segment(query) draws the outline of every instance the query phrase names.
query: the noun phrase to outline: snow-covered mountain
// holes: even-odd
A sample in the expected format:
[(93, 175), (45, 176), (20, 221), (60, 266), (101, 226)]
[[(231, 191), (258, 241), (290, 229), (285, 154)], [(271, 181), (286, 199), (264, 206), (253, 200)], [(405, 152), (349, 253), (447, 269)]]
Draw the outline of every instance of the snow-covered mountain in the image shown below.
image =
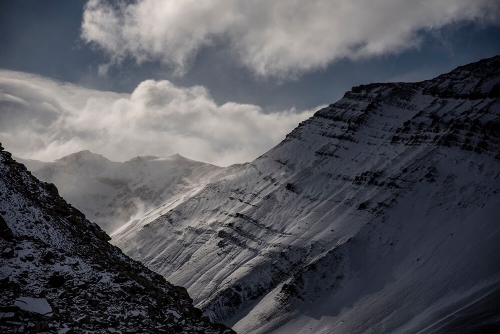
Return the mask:
[(86, 151), (82, 151), (62, 158), (54, 162), (43, 162), (32, 160), (15, 158), (26, 165), (31, 172), (40, 179), (55, 184), (64, 198), (70, 203), (80, 210), (92, 221), (96, 222), (109, 233), (136, 217), (140, 217), (144, 213), (169, 201), (177, 201), (186, 193), (203, 186), (210, 180), (224, 172), (224, 169), (210, 164), (194, 161), (183, 157), (177, 154), (169, 157), (145, 156), (140, 156), (123, 163), (111, 161), (101, 155)]
[(500, 321), (500, 173), (500, 56), (457, 68), (434, 79), (417, 83), (383, 83), (355, 87), (341, 99), (302, 123), (277, 146), (254, 161), (239, 167), (180, 200), (167, 202), (113, 235), (113, 240), (125, 253), (142, 262), (175, 283), (186, 287), (197, 305), (212, 319), (232, 326), (240, 333), (310, 333), (471, 332), (500, 327)]
[(41, 182), (31, 175), (22, 164), (17, 162), (0, 146), (0, 333), (7, 333), (179, 333), (235, 333), (223, 325), (210, 323), (193, 304), (185, 289), (168, 283), (162, 276), (152, 272), (139, 263), (126, 256), (117, 248), (108, 243), (109, 236), (95, 224), (87, 220), (84, 215), (58, 196), (57, 188), (52, 184)]

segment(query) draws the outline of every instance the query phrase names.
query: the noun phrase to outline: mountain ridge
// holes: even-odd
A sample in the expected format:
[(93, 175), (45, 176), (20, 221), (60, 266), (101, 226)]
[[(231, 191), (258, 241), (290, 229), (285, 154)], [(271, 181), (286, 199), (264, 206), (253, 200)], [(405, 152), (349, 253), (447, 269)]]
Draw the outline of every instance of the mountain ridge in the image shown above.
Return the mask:
[[(482, 298), (496, 291), (491, 282), (498, 282), (500, 269), (494, 260), (500, 251), (494, 240), (498, 240), (495, 216), (498, 212), (500, 185), (499, 177), (500, 109), (496, 91), (500, 81), (500, 57), (495, 57), (464, 66), (434, 79), (415, 83), (372, 84), (355, 87), (336, 103), (316, 112), (313, 117), (303, 122), (274, 148), (232, 174), (221, 178), (181, 201), (153, 210), (113, 236), (114, 242), (127, 253), (173, 281), (187, 287), (199, 307), (214, 320), (223, 321), (243, 333), (286, 333), (302, 327), (305, 332), (361, 332), (373, 328), (398, 330), (402, 328), (422, 329), (454, 307), (467, 304), (469, 294), (483, 284), (490, 290)], [(420, 304), (410, 305), (397, 296), (406, 290), (413, 298), (423, 300)], [(468, 273), (460, 279), (453, 279), (453, 289), (447, 287), (445, 275), (459, 275), (461, 269)], [(460, 249), (464, 231), (476, 236), (465, 250)], [(465, 291), (453, 304), (449, 299), (454, 289)], [(478, 216), (483, 218), (483, 231), (473, 230)], [(419, 297), (417, 285), (430, 292)], [(385, 312), (369, 314), (372, 306)], [(379, 284), (371, 283), (369, 277), (378, 277)], [(378, 301), (372, 296), (377, 293), (384, 295)], [(333, 311), (325, 314), (318, 305)], [(363, 248), (372, 249), (375, 256), (365, 252)], [(454, 258), (453, 254), (461, 254), (462, 262)], [(405, 217), (405, 212), (414, 212), (412, 217)]]
[(206, 182), (224, 172), (223, 168), (209, 164), (188, 159), (178, 154), (166, 157), (146, 156), (139, 156), (124, 162), (118, 162), (112, 161), (101, 155), (85, 150), (61, 158), (53, 162), (42, 162), (34, 160), (17, 159), (22, 162), (39, 178), (56, 184), (64, 197), (75, 206), (81, 210), (92, 220), (98, 223), (109, 233), (125, 224), (131, 220), (162, 204), (169, 199), (174, 199), (186, 192), (191, 191), (201, 183)]
[[(130, 219), (112, 234), (113, 240), (124, 252), (175, 283), (186, 287), (198, 307), (214, 321), (223, 322), (241, 333), (414, 332), (465, 332), (497, 329), (500, 322), (494, 315), (500, 311), (494, 301), (499, 294), (500, 268), (496, 260), (500, 254), (497, 217), (500, 205), (500, 55), (461, 67), (432, 79), (414, 83), (377, 83), (353, 87), (341, 100), (316, 112), (313, 117), (300, 123), (281, 143), (252, 162), (216, 170), (201, 182), (182, 176), (185, 187), (172, 190), (171, 196)], [(158, 161), (146, 156), (123, 164), (141, 166)]]
[(210, 323), (192, 304), (192, 300), (184, 288), (173, 286), (162, 277), (124, 255), (118, 248), (108, 243), (110, 238), (98, 225), (87, 220), (84, 215), (59, 196), (57, 188), (52, 184), (39, 181), (21, 164), (12, 159), (10, 154), (0, 146), (0, 275), (0, 332), (5, 333), (32, 332), (70, 333), (81, 332), (103, 333), (147, 331), (151, 333), (161, 333), (185, 331), (195, 333), (235, 333), (224, 325)]

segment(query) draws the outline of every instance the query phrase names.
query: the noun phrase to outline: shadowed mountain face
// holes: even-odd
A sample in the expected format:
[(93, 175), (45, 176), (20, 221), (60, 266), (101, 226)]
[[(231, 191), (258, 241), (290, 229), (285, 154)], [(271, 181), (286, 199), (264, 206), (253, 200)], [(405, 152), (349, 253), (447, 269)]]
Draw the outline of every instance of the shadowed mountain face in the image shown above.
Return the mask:
[(82, 151), (62, 158), (54, 162), (42, 162), (34, 160), (16, 159), (26, 165), (31, 172), (42, 180), (56, 184), (62, 196), (73, 205), (86, 214), (89, 219), (97, 223), (109, 233), (121, 227), (133, 219), (169, 201), (177, 201), (184, 193), (204, 185), (211, 179), (222, 173), (225, 169), (209, 164), (195, 161), (176, 155), (165, 157), (147, 156), (137, 157), (124, 163), (110, 161), (101, 155), (92, 153), (88, 151)]
[(289, 134), (283, 142), (251, 163), (236, 167), (201, 188), (144, 215), (113, 235), (114, 241), (126, 253), (178, 284), (186, 287), (196, 303), (211, 319), (224, 322), (242, 333), (321, 333), (398, 332), (469, 331), (464, 327), (483, 330), (499, 326), (497, 297), (500, 278), (500, 109), (500, 56), (461, 67), (435, 79), (417, 83), (373, 84), (355, 87), (336, 103), (319, 111)]
[(51, 333), (102, 333), (125, 332), (170, 333), (177, 332), (200, 333), (235, 333), (223, 325), (210, 323), (199, 309), (194, 308), (192, 301), (185, 289), (168, 283), (163, 277), (149, 270), (139, 263), (126, 256), (117, 248), (108, 243), (109, 236), (94, 223), (87, 220), (84, 215), (59, 197), (57, 188), (52, 184), (39, 181), (28, 172), (25, 166), (13, 160), (10, 154), (0, 148), (0, 333), (46, 332)]

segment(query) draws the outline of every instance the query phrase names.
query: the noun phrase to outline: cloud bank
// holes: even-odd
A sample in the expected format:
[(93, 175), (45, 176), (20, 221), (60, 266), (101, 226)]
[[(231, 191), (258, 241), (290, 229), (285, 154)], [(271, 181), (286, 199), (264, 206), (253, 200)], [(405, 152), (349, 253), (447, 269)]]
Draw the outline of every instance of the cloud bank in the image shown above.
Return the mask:
[(302, 73), (322, 68), (334, 61), (343, 58), (355, 59), (399, 52), (420, 45), (420, 31), (440, 28), (447, 25), (465, 21), (498, 22), (500, 15), (500, 2), (496, 0), (336, 0), (207, 0), (141, 0), (129, 1), (89, 0), (84, 11), (81, 36), (86, 42), (91, 43), (105, 51), (111, 59), (111, 63), (118, 63), (128, 57), (135, 59), (138, 63), (158, 60), (173, 67), (178, 75), (186, 72), (192, 59), (201, 48), (219, 41), (229, 47), (235, 57), (258, 76), (285, 79), (295, 78)]
[(147, 80), (139, 84), (132, 94), (121, 94), (93, 90), (24, 73), (9, 71), (0, 71), (0, 140), (6, 148), (19, 157), (50, 161), (84, 149), (99, 153), (113, 160), (124, 161), (138, 155), (169, 155), (178, 153), (192, 159), (214, 163), (222, 166), (252, 160), (278, 143), (301, 121), (312, 116), (314, 110), (298, 112), (291, 110), (267, 114), (258, 106), (229, 102), (218, 106), (210, 96), (206, 88), (201, 86), (179, 87), (168, 81)]

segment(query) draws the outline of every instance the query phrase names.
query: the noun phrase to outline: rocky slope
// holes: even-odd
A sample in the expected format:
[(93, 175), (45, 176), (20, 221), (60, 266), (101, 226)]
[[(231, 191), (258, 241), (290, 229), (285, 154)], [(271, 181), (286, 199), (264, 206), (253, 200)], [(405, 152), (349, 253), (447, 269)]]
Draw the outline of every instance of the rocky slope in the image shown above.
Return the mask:
[(54, 183), (67, 201), (80, 210), (91, 220), (99, 224), (103, 229), (109, 233), (150, 210), (170, 201), (177, 201), (186, 193), (203, 186), (210, 180), (222, 173), (225, 169), (209, 164), (195, 161), (176, 155), (167, 157), (147, 156), (137, 157), (124, 163), (111, 161), (101, 155), (86, 151), (82, 151), (62, 158), (54, 162), (45, 162), (15, 158), (25, 165), (35, 176), (44, 181)]
[(214, 320), (226, 323), (242, 333), (268, 333), (467, 332), (498, 328), (500, 308), (495, 301), (500, 295), (500, 138), (500, 62), (499, 56), (457, 68), (452, 72), (424, 82), (372, 84), (355, 87), (336, 103), (319, 111), (289, 134), (283, 142), (251, 163), (246, 164), (180, 201), (169, 203), (145, 215), (114, 235), (114, 242), (128, 254), (178, 284), (186, 287), (197, 305)]
[(7, 333), (163, 333), (234, 333), (225, 326), (212, 323), (193, 306), (192, 301), (185, 289), (168, 283), (162, 276), (152, 272), (139, 263), (127, 257), (117, 248), (109, 244), (109, 236), (58, 195), (57, 188), (52, 184), (39, 181), (28, 172), (25, 166), (15, 161), (0, 147), (0, 333)]

